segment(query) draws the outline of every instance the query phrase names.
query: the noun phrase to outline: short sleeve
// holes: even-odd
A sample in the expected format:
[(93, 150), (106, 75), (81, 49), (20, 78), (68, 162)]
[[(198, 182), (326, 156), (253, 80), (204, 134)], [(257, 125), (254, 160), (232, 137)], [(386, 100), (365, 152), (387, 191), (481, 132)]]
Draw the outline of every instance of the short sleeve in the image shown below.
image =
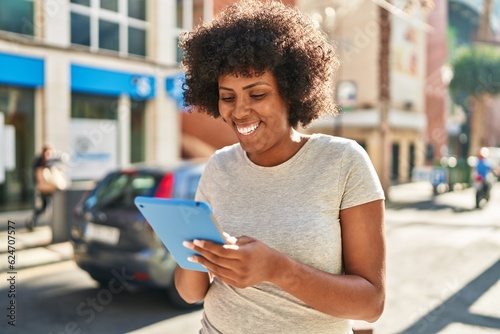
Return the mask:
[(384, 198), (384, 193), (379, 178), (371, 161), (367, 153), (359, 144), (354, 141), (349, 141), (346, 145), (345, 149), (342, 155), (341, 172), (339, 180), (339, 190), (342, 195), (340, 207), (341, 210)]

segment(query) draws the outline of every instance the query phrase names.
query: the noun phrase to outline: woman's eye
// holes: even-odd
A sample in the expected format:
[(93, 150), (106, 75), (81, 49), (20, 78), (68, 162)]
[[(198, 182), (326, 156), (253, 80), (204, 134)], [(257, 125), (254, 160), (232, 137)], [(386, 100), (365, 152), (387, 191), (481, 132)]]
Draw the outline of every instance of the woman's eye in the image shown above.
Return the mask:
[(226, 102), (232, 102), (234, 99), (234, 97), (220, 97), (220, 100)]
[(262, 94), (254, 94), (250, 96), (254, 99), (262, 99), (266, 94), (264, 93)]

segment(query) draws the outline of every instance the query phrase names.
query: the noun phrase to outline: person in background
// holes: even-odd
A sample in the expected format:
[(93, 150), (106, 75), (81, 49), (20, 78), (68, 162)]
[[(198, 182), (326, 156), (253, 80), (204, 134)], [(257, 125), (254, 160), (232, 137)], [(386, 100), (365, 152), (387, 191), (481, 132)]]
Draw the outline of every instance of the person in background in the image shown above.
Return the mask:
[(40, 199), (41, 206), (37, 207), (36, 204), (34, 210), (32, 217), (25, 223), (28, 230), (32, 231), (38, 222), (39, 216), (45, 212), (50, 202), (55, 191), (64, 187), (64, 177), (56, 166), (59, 161), (55, 156), (53, 147), (49, 144), (45, 144), (42, 148), (41, 153), (35, 159), (33, 165), (33, 174), (35, 185), (35, 190)]
[(196, 199), (210, 204), (216, 219), (225, 233), (227, 244), (222, 245), (205, 240), (186, 240), (184, 246), (200, 254), (188, 259), (206, 266), (209, 273), (188, 270), (178, 267), (175, 276), (175, 284), (181, 297), (189, 303), (205, 301), (200, 333), (352, 333), (352, 318), (374, 322), (383, 312), (385, 296), (385, 261), (384, 194), (375, 170), (366, 152), (355, 141), (322, 134), (307, 135), (298, 131), (299, 125), (306, 126), (321, 115), (337, 113), (333, 97), (333, 76), (339, 63), (336, 55), (325, 34), (316, 29), (312, 21), (298, 10), (278, 2), (243, 0), (230, 6), (213, 20), (182, 36), (180, 45), (183, 51), (182, 65), (186, 73), (185, 103), (215, 118), (220, 117), (236, 134), (239, 142), (216, 152), (209, 160), (199, 183)]
[(482, 147), (479, 151), (477, 157), (477, 161), (474, 167), (473, 180), (475, 191), (475, 196), (476, 208), (481, 208), (489, 201), (490, 197), (490, 193), (494, 180), (493, 166), (488, 159), (489, 155), (489, 149), (486, 147)]
[(489, 155), (489, 151), (487, 147), (482, 147), (479, 151), (478, 155), (477, 156), (478, 159), (475, 168), (476, 173), (481, 176), (482, 179), (486, 181), (490, 173), (492, 173), (492, 167), (488, 160), (487, 160)]

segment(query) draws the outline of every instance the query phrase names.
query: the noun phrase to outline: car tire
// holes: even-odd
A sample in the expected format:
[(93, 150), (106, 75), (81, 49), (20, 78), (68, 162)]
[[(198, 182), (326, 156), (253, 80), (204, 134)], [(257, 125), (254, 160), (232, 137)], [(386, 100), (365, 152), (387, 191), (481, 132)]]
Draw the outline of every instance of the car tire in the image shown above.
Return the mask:
[[(104, 276), (93, 273), (89, 273), (89, 274), (93, 280), (97, 282), (100, 288), (108, 289), (109, 287), (109, 283), (112, 278), (108, 276)], [(117, 286), (117, 288), (124, 287), (120, 282), (118, 282), (119, 286)]]

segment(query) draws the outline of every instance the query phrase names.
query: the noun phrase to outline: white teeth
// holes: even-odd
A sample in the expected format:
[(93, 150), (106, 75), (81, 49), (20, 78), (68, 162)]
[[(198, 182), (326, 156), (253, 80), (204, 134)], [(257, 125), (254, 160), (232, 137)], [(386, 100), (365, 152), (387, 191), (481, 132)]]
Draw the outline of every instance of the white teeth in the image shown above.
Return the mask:
[(249, 126), (241, 127), (239, 126), (238, 125), (237, 130), (240, 134), (247, 135), (248, 135), (252, 133), (259, 127), (260, 123), (256, 123)]

